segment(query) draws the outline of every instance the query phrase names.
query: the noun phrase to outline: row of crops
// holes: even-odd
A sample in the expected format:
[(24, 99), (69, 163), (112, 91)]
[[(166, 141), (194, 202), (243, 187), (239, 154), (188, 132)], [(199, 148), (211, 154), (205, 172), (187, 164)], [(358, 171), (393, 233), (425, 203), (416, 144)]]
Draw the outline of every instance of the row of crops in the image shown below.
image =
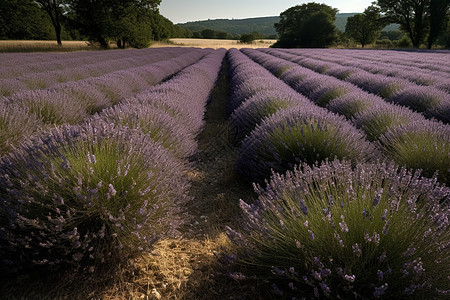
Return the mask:
[[(0, 166), (0, 195), (1, 199), (0, 226), (0, 250), (2, 274), (28, 271), (38, 266), (49, 268), (72, 267), (93, 272), (108, 262), (126, 258), (148, 249), (162, 236), (172, 236), (184, 221), (183, 205), (188, 199), (189, 182), (186, 173), (189, 163), (188, 159), (196, 150), (196, 136), (202, 128), (205, 108), (223, 61), (225, 50), (176, 49), (168, 51), (170, 55), (156, 55), (156, 62), (80, 81), (57, 85), (51, 88), (21, 92), (2, 98), (1, 124), (3, 151)], [(79, 85), (79, 89), (68, 89), (70, 84)], [(114, 94), (116, 84), (121, 94)]]
[(1, 270), (19, 272), (40, 266), (51, 267), (68, 266), (92, 272), (111, 261), (147, 251), (158, 238), (173, 235), (186, 218), (185, 204), (188, 200), (189, 181), (186, 172), (191, 166), (189, 160), (197, 151), (197, 135), (203, 130), (205, 110), (225, 57), (229, 69), (230, 90), (228, 108), (232, 141), (237, 150), (236, 169), (242, 179), (254, 183), (257, 200), (241, 201), (242, 227), (225, 229), (234, 246), (221, 257), (231, 267), (230, 276), (237, 280), (270, 282), (274, 294), (285, 297), (377, 298), (397, 296), (444, 297), (450, 293), (449, 187), (450, 155), (450, 67), (447, 53), (430, 53), (301, 49), (238, 49), (225, 50), (169, 48), (111, 52), (107, 55), (77, 53), (58, 56), (39, 54), (34, 58), (10, 55), (0, 68), (0, 169), (0, 242)]
[[(450, 98), (443, 86), (424, 86), (395, 77), (369, 73), (354, 66), (350, 69), (319, 60), (330, 60), (327, 50), (304, 50), (244, 49), (228, 51), (231, 78), (230, 117), (234, 140), (240, 149), (236, 167), (244, 177), (255, 183), (258, 200), (254, 203), (240, 202), (244, 217), (244, 227), (240, 230), (228, 229), (228, 235), (237, 247), (236, 252), (226, 257), (227, 261), (244, 267), (245, 272), (231, 274), (235, 279), (262, 278), (271, 281), (274, 294), (288, 298), (297, 296), (338, 298), (423, 297), (448, 295), (450, 268), (448, 220), (449, 189), (450, 155), (450, 128), (448, 124)], [(440, 68), (448, 77), (449, 71), (441, 63)], [(317, 56), (314, 61), (303, 53)], [(413, 170), (422, 169), (422, 176)]]

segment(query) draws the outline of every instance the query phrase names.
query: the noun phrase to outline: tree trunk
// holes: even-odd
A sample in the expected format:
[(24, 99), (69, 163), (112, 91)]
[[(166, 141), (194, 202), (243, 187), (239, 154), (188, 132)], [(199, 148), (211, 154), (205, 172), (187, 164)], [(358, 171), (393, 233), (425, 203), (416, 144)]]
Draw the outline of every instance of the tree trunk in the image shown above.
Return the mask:
[(449, 9), (450, 4), (450, 0), (431, 0), (430, 7), (430, 14), (429, 18), (430, 20), (430, 28), (428, 37), (427, 42), (427, 48), (430, 49), (437, 39), (443, 28), (443, 26), (447, 20), (446, 16)]
[(109, 48), (109, 44), (108, 41), (104, 38), (102, 37), (100, 37), (97, 39), (100, 44), (102, 48), (107, 49)]
[(421, 43), (423, 39), (424, 27), (424, 11), (425, 9), (424, 4), (420, 4), (415, 7), (414, 25), (414, 29), (415, 41), (413, 41), (413, 44), (415, 48), (419, 48)]
[(59, 46), (62, 46), (61, 35), (61, 26), (57, 26), (56, 28), (55, 26), (55, 31), (56, 35), (57, 43)]
[(61, 46), (62, 45), (61, 36), (62, 27), (61, 27), (59, 11), (59, 3), (55, 0), (40, 0), (42, 1), (37, 1), (47, 13), (49, 16), (51, 20), (53, 27), (54, 27), (57, 41), (57, 44)]

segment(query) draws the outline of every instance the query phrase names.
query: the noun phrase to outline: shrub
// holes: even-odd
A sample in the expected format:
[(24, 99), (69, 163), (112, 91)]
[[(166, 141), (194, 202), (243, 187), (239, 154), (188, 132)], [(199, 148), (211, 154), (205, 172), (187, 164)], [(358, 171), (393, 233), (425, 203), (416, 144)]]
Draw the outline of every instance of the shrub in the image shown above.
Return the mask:
[(49, 87), (55, 82), (55, 80), (50, 72), (40, 72), (38, 73), (32, 73), (20, 79), (27, 87), (29, 90), (36, 89), (45, 89)]
[(93, 114), (99, 112), (105, 108), (111, 106), (111, 103), (101, 90), (94, 85), (83, 82), (76, 82), (62, 85), (58, 87), (58, 90), (61, 91), (74, 101), (72, 102), (77, 102), (82, 105), (87, 113), (92, 115)]
[(337, 158), (342, 159), (346, 158), (354, 163), (368, 160), (374, 157), (374, 146), (365, 140), (365, 135), (344, 119), (317, 107), (307, 107), (300, 106), (283, 110), (264, 120), (243, 142), (240, 149), (237, 164), (238, 171), (247, 179), (258, 182), (262, 182), (270, 177), (271, 172), (283, 173), (302, 163), (312, 164), (320, 163), (325, 160)]
[(384, 98), (390, 98), (393, 94), (404, 90), (409, 83), (408, 81), (396, 78), (389, 77), (381, 75), (368, 73), (367, 71), (359, 70), (361, 71), (354, 72), (345, 79), (345, 80), (354, 84), (369, 92), (376, 94)]
[(177, 157), (182, 158), (188, 157), (196, 152), (197, 146), (194, 135), (189, 132), (185, 127), (181, 125), (163, 109), (154, 107), (150, 105), (140, 104), (130, 104), (120, 105), (107, 109), (97, 116), (106, 122), (119, 126), (126, 126), (133, 129), (138, 129), (169, 150)]
[(397, 46), (401, 48), (410, 48), (412, 47), (412, 43), (409, 37), (406, 34), (402, 36), (402, 38), (397, 41), (396, 42)]
[(450, 127), (441, 123), (428, 121), (426, 120), (411, 123), (396, 127), (391, 129), (379, 138), (380, 144), (384, 153), (400, 165), (415, 169), (422, 169), (425, 176), (432, 177), (435, 172), (438, 171), (437, 178), (448, 185), (450, 182)]
[(7, 104), (4, 102), (0, 102), (0, 156), (2, 156), (11, 150), (13, 146), (18, 146), (19, 142), (25, 137), (29, 136), (39, 130), (43, 125), (41, 121), (37, 119), (35, 115), (30, 113), (25, 109), (13, 104)]
[(332, 100), (331, 100), (326, 108), (333, 112), (344, 116), (348, 119), (350, 119), (358, 113), (362, 113), (369, 109), (376, 104), (380, 105), (385, 104), (385, 101), (378, 96), (364, 92), (360, 90), (355, 90), (350, 92)]
[(303, 166), (285, 175), (274, 174), (266, 188), (255, 187), (259, 197), (255, 204), (247, 204), (241, 200), (241, 207), (244, 214), (243, 229), (239, 232), (227, 227), (228, 235), (237, 247), (224, 257), (234, 262), (233, 277), (250, 280), (257, 277), (273, 287), (274, 293), (287, 299), (308, 299), (324, 297), (335, 299), (364, 299), (381, 298), (392, 299), (413, 296), (419, 299), (438, 297), (449, 293), (450, 256), (447, 248), (450, 242), (449, 221), (449, 211), (450, 189), (436, 184), (436, 179), (420, 178), (420, 172), (413, 173), (388, 163), (357, 164), (355, 170), (350, 162), (333, 161), (318, 167)]
[(8, 97), (17, 92), (22, 91), (27, 89), (26, 85), (19, 80), (15, 79), (1, 79), (0, 82), (0, 96)]
[[(430, 117), (445, 118), (439, 111), (439, 107), (445, 105), (449, 106), (450, 102), (450, 96), (445, 92), (440, 90), (433, 87), (421, 86), (415, 86), (415, 87), (406, 89), (400, 92), (395, 94), (391, 97), (388, 100), (401, 105), (407, 106), (416, 111), (421, 112)], [(447, 115), (447, 119), (449, 118)]]
[(322, 83), (317, 86), (313, 88), (309, 95), (309, 98), (314, 101), (318, 105), (324, 107), (331, 101), (334, 99), (344, 95), (350, 92), (355, 89), (355, 87), (345, 82), (340, 82), (337, 80), (332, 80), (328, 81), (322, 77)]
[(27, 109), (45, 124), (61, 125), (62, 124), (76, 124), (82, 121), (87, 115), (85, 108), (80, 102), (75, 101), (67, 94), (61, 91), (53, 90), (31, 90), (16, 94), (9, 98), (9, 102), (17, 104)]
[(229, 108), (230, 112), (236, 109), (239, 105), (258, 92), (272, 90), (276, 89), (279, 90), (286, 90), (290, 89), (289, 87), (271, 74), (269, 73), (270, 76), (265, 76), (257, 77), (255, 76), (246, 78), (241, 82), (234, 87), (233, 87), (229, 102)]
[(245, 44), (251, 44), (255, 41), (256, 37), (254, 34), (242, 34), (240, 37), (239, 42)]
[(345, 66), (335, 65), (335, 66), (328, 69), (325, 73), (326, 74), (335, 77), (339, 79), (344, 80), (348, 77), (355, 72), (359, 71), (359, 69), (355, 67)]
[(116, 262), (148, 249), (159, 237), (167, 235), (175, 229), (183, 219), (180, 208), (186, 198), (187, 181), (183, 175), (185, 167), (181, 162), (175, 159), (161, 146), (139, 131), (102, 124), (79, 126), (61, 126), (30, 140), (10, 154), (0, 159), (0, 249), (0, 268), (2, 272), (26, 271), (43, 266), (51, 270), (57, 267), (83, 268), (92, 272), (97, 266), (106, 267), (112, 262)]
[(113, 74), (108, 74), (101, 77), (92, 79), (87, 79), (85, 82), (96, 87), (108, 100), (112, 105), (119, 103), (123, 99), (130, 96), (132, 93), (132, 87), (125, 81), (117, 76)]
[(234, 140), (239, 143), (258, 125), (262, 122), (263, 119), (273, 114), (282, 109), (299, 105), (311, 104), (310, 101), (294, 91), (291, 93), (280, 92), (279, 90), (274, 90), (272, 91), (265, 91), (255, 94), (239, 106), (233, 113), (230, 118), (230, 124)]
[(390, 129), (403, 124), (406, 124), (425, 119), (421, 114), (413, 112), (407, 108), (400, 106), (384, 104), (378, 104), (365, 111), (356, 114), (353, 119), (353, 123), (364, 131), (370, 141), (376, 141), (379, 137)]

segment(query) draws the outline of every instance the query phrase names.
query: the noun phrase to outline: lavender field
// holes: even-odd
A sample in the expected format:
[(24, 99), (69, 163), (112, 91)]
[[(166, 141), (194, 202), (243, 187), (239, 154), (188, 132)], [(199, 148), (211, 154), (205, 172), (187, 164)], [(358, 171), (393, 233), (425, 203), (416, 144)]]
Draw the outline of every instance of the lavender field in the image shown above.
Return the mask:
[(403, 297), (443, 299), (450, 295), (450, 234), (449, 230), (450, 174), (450, 53), (445, 51), (424, 52), (324, 49), (207, 49), (172, 47), (114, 51), (61, 53), (0, 54), (0, 273), (5, 283), (0, 292), (9, 299), (66, 298), (219, 299), (384, 298)]

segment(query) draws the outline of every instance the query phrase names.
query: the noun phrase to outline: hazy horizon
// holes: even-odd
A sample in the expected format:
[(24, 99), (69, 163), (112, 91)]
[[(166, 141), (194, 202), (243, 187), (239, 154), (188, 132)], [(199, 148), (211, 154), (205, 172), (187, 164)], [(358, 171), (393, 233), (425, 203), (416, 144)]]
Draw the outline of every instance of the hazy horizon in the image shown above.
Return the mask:
[(363, 12), (365, 8), (371, 5), (372, 0), (350, 0), (346, 1), (338, 0), (306, 1), (284, 0), (275, 1), (271, 0), (229, 0), (225, 1), (221, 0), (163, 0), (159, 8), (161, 14), (176, 24), (194, 21), (199, 21), (211, 19), (240, 19), (264, 17), (274, 16), (278, 16), (284, 11), (292, 6), (299, 5), (311, 2), (323, 3), (335, 8), (339, 9), (339, 13), (354, 13)]

